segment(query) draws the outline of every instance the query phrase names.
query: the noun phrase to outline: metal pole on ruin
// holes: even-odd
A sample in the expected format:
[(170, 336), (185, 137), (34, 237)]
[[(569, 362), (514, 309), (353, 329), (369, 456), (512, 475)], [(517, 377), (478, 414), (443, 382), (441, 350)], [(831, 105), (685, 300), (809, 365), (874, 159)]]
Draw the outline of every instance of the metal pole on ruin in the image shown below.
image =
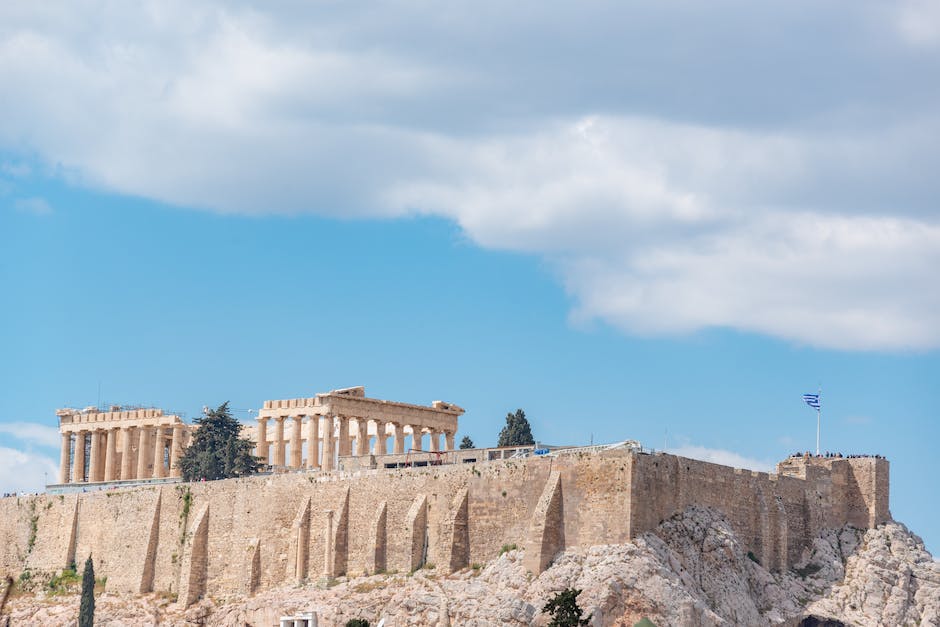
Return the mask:
[[(818, 402), (817, 407), (817, 427), (816, 450), (816, 455), (819, 456), (820, 452), (820, 435), (821, 413), (821, 402)], [(821, 399), (821, 386), (818, 390), (818, 398)]]

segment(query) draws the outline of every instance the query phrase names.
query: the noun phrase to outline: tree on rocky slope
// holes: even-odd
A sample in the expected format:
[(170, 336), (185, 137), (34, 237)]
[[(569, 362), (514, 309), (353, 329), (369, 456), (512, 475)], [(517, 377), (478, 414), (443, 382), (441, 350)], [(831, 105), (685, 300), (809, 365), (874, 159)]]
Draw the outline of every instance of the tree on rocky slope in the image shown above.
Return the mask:
[(80, 607), (78, 623), (79, 627), (92, 627), (94, 623), (95, 601), (94, 596), (95, 578), (92, 557), (89, 555), (85, 562), (82, 580)]
[(248, 439), (238, 437), (243, 427), (231, 414), (227, 401), (214, 410), (209, 411), (202, 417), (195, 420), (199, 428), (195, 429), (192, 442), (178, 462), (184, 481), (212, 480), (249, 475), (257, 472), (260, 465), (258, 459), (251, 454), (252, 444)]
[(475, 448), (475, 445), (472, 439), (468, 436), (464, 436), (461, 441), (459, 447), (462, 450)]
[(498, 447), (511, 446), (521, 446), (534, 444), (534, 440), (529, 422), (526, 418), (525, 413), (522, 409), (517, 409), (515, 413), (508, 413), (506, 419), (506, 424), (499, 434), (497, 445)]
[(583, 610), (579, 607), (576, 600), (581, 591), (573, 588), (568, 588), (558, 593), (547, 602), (542, 611), (551, 615), (552, 619), (548, 624), (548, 627), (574, 627), (588, 625), (591, 617), (592, 616), (582, 619)]

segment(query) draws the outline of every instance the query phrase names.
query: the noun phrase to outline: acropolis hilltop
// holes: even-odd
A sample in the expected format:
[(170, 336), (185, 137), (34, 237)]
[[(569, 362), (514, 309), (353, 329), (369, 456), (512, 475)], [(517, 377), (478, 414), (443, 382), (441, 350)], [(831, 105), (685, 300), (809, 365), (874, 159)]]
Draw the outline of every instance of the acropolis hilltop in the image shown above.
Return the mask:
[(889, 520), (889, 462), (883, 458), (794, 456), (780, 462), (774, 474), (744, 470), (648, 450), (635, 442), (568, 448), (453, 449), (462, 407), (441, 401), (418, 405), (368, 398), (362, 386), (291, 399), (265, 401), (254, 425), (245, 430), (266, 470), (253, 477), (184, 484), (177, 465), (194, 427), (158, 409), (58, 410), (62, 440), (60, 477), (42, 496), (0, 499), (0, 568), (6, 572), (55, 573), (93, 553), (97, 572), (107, 578), (107, 590), (135, 593), (156, 591), (173, 594), (184, 607), (205, 596), (248, 595), (279, 586), (387, 571), (409, 572), (433, 562), (440, 573), (450, 573), (495, 558), (506, 545), (523, 547), (525, 568), (537, 576), (565, 549), (627, 542), (693, 505), (712, 508), (723, 514), (757, 560), (771, 570), (782, 570), (797, 562), (819, 531), (850, 524), (867, 529)]

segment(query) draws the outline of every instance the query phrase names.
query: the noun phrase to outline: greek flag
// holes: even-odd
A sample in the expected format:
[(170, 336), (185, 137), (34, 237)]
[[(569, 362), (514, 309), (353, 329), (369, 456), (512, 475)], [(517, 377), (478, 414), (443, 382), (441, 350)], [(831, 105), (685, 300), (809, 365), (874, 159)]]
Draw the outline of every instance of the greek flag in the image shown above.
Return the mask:
[(802, 398), (804, 402), (813, 408), (819, 410), (820, 408), (819, 394), (804, 394)]

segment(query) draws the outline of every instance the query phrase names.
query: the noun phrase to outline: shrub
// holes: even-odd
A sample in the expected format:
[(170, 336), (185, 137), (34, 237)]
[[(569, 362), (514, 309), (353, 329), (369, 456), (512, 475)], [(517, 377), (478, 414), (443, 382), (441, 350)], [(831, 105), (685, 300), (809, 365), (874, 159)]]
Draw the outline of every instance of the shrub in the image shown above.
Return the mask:
[(542, 611), (551, 615), (552, 619), (548, 624), (549, 627), (574, 627), (588, 625), (591, 616), (582, 619), (583, 610), (578, 605), (576, 599), (581, 592), (581, 590), (569, 588), (558, 593), (547, 602)]

